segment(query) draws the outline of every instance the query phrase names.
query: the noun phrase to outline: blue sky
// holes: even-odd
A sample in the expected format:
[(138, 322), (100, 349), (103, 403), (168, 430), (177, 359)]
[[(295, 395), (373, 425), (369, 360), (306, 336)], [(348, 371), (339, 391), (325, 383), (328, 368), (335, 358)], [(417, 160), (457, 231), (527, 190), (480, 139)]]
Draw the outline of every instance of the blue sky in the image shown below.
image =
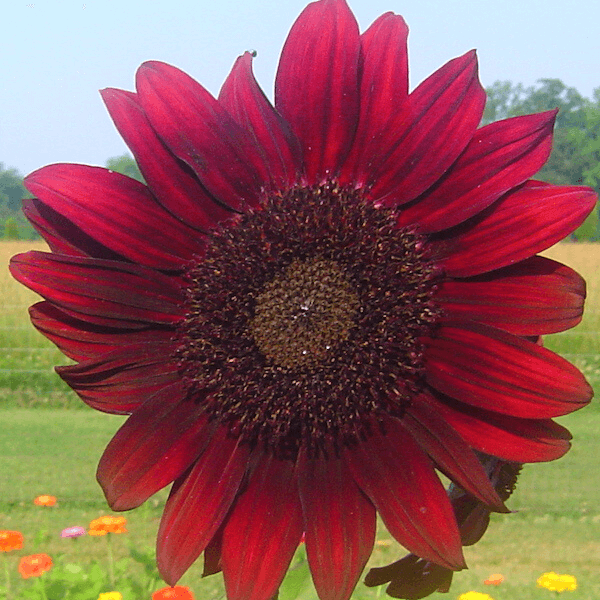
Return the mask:
[[(98, 90), (104, 87), (133, 88), (135, 70), (143, 60), (158, 59), (179, 66), (216, 94), (236, 57), (248, 48), (258, 51), (254, 72), (270, 98), (279, 53), (291, 24), (306, 4), (305, 0), (154, 0), (134, 1), (125, 0), (28, 2), (10, 0), (2, 9), (3, 24), (0, 42), (2, 81), (0, 88), (0, 161), (24, 174), (48, 163), (63, 161), (102, 165), (110, 157), (126, 151), (100, 99)], [(576, 0), (568, 7), (564, 0), (463, 0), (348, 0), (363, 30), (380, 14), (390, 10), (404, 16), (410, 28), (409, 46), (412, 87), (449, 59), (477, 47), (483, 85), (506, 79), (530, 85), (543, 76), (559, 78), (588, 97), (600, 83), (600, 2), (596, 0)]]

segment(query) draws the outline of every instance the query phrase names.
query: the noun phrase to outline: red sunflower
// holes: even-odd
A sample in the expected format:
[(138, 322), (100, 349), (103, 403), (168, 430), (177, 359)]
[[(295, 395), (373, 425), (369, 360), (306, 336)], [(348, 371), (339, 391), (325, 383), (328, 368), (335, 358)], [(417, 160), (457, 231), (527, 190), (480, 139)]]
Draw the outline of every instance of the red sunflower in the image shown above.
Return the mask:
[(594, 206), (595, 194), (589, 188), (556, 186), (530, 180), (549, 155), (555, 112), (514, 118), (478, 128), (485, 102), (474, 51), (452, 60), (408, 94), (406, 28), (402, 17), (386, 12), (363, 35), (344, 0), (323, 0), (309, 4), (293, 27), (282, 52), (272, 106), (254, 79), (249, 52), (237, 60), (217, 99), (180, 70), (161, 62), (145, 62), (137, 72), (136, 93), (108, 88), (101, 92), (112, 118), (135, 157), (147, 185), (102, 168), (62, 164), (45, 167), (27, 177), (26, 214), (51, 247), (52, 253), (31, 252), (12, 259), (13, 276), (45, 298), (30, 309), (34, 325), (78, 364), (57, 369), (60, 375), (89, 405), (104, 412), (132, 415), (112, 440), (99, 463), (98, 477), (112, 510), (129, 510), (174, 481), (158, 533), (158, 569), (171, 586), (204, 551), (206, 574), (222, 570), (229, 600), (268, 600), (277, 590), (303, 534), (313, 579), (321, 600), (348, 599), (373, 548), (377, 511), (392, 535), (414, 555), (453, 571), (464, 567), (461, 536), (452, 504), (436, 474), (436, 468), (488, 509), (506, 511), (475, 450), (512, 463), (547, 461), (560, 457), (569, 449), (569, 433), (550, 419), (586, 405), (593, 392), (576, 368), (535, 342), (539, 336), (573, 327), (581, 317), (586, 286), (573, 270), (536, 254), (573, 232)]

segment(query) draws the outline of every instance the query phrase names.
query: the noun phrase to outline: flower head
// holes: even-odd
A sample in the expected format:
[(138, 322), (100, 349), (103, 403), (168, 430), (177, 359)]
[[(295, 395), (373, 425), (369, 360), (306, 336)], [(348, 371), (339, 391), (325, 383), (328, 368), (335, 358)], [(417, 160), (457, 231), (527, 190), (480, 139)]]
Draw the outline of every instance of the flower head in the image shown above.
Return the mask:
[(0, 530), (0, 552), (7, 552), (20, 549), (23, 547), (23, 537), (22, 533), (18, 531), (4, 530)]
[(125, 527), (126, 523), (126, 517), (102, 516), (102, 517), (92, 520), (89, 525), (88, 534), (94, 536), (102, 536), (111, 533), (126, 533), (127, 531)]
[(86, 528), (79, 526), (74, 526), (63, 529), (61, 532), (61, 538), (76, 538), (82, 536), (86, 534)]
[(57, 501), (56, 497), (49, 495), (40, 495), (34, 499), (34, 504), (40, 506), (46, 506), (50, 507), (55, 505)]
[(184, 586), (176, 586), (172, 587), (166, 587), (161, 589), (157, 591), (152, 594), (152, 600), (194, 600), (194, 596), (189, 588)]
[(18, 566), (18, 570), (22, 577), (25, 579), (32, 577), (38, 577), (51, 569), (53, 565), (52, 558), (48, 555), (43, 553), (41, 554), (30, 555), (21, 558)]
[(548, 589), (548, 590), (557, 592), (570, 591), (575, 591), (577, 588), (577, 581), (575, 577), (567, 574), (559, 574), (552, 571), (542, 574), (537, 580), (537, 586)]
[(497, 573), (489, 576), (484, 582), (485, 585), (490, 585), (499, 586), (504, 580), (504, 578), (502, 574), (497, 574)]
[(121, 593), (116, 591), (111, 591), (113, 592), (101, 593), (100, 592), (98, 599), (96, 600), (122, 600), (122, 597), (123, 598)]
[(493, 598), (487, 594), (474, 591), (469, 591), (469, 592), (462, 594), (458, 597), (458, 600), (493, 600)]
[(293, 27), (282, 51), (273, 106), (254, 80), (250, 52), (238, 58), (217, 99), (176, 67), (154, 61), (143, 64), (137, 73), (135, 93), (109, 88), (101, 93), (115, 124), (135, 156), (146, 185), (105, 169), (63, 164), (48, 166), (26, 177), (26, 186), (36, 198), (25, 201), (26, 215), (51, 246), (52, 253), (31, 252), (12, 259), (12, 274), (45, 298), (30, 310), (34, 324), (78, 364), (59, 368), (60, 376), (91, 406), (108, 413), (131, 414), (104, 452), (97, 475), (113, 510), (135, 508), (160, 489), (173, 482), (158, 534), (158, 567), (166, 582), (174, 584), (203, 551), (206, 574), (223, 570), (228, 599), (274, 597), (303, 534), (314, 583), (320, 598), (348, 599), (373, 548), (378, 511), (392, 536), (419, 559), (447, 571), (464, 568), (461, 534), (454, 507), (436, 474), (436, 468), (487, 510), (507, 511), (477, 452), (510, 464), (554, 460), (569, 450), (569, 432), (551, 419), (588, 404), (592, 390), (576, 368), (537, 343), (539, 336), (573, 327), (581, 318), (586, 286), (574, 270), (536, 254), (572, 232), (593, 208), (597, 197), (588, 187), (554, 186), (530, 179), (549, 156), (555, 111), (505, 120), (478, 129), (485, 100), (473, 51), (449, 62), (408, 94), (407, 26), (401, 17), (387, 12), (362, 34), (345, 0), (322, 0), (309, 4)]

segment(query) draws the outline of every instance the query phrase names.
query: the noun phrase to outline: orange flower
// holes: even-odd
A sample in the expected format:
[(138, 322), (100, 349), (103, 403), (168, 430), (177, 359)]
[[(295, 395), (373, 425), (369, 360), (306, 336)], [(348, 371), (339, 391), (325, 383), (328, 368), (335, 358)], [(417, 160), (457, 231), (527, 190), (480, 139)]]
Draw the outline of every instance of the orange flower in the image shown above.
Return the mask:
[(19, 563), (18, 569), (21, 576), (25, 579), (32, 577), (38, 577), (51, 569), (53, 565), (51, 557), (46, 554), (38, 554), (22, 557)]
[(161, 589), (157, 591), (152, 594), (152, 600), (194, 600), (194, 597), (191, 591), (188, 587), (180, 586), (176, 586), (174, 587), (166, 587)]
[(21, 549), (23, 545), (23, 536), (19, 531), (0, 530), (0, 552), (9, 552), (9, 551)]
[(88, 534), (94, 536), (101, 536), (110, 533), (126, 533), (127, 531), (125, 527), (127, 518), (123, 517), (103, 516), (90, 522)]
[(34, 504), (35, 504), (39, 506), (53, 506), (57, 503), (57, 498), (53, 496), (49, 495), (40, 495), (34, 499)]
[(504, 580), (504, 579), (503, 575), (499, 574), (492, 574), (485, 581), (484, 579), (484, 584), (487, 585), (493, 585), (497, 586), (501, 584)]

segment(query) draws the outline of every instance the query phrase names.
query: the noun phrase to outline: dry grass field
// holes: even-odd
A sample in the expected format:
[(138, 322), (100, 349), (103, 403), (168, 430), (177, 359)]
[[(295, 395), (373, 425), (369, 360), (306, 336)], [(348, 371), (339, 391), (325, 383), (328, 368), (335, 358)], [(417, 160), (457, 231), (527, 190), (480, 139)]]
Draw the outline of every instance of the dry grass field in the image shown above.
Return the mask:
[[(44, 245), (27, 242), (1, 242), (0, 247), (0, 295), (3, 310), (0, 319), (0, 408), (5, 409), (0, 418), (0, 486), (0, 528), (22, 529), (31, 540), (37, 530), (51, 527), (30, 500), (38, 493), (51, 493), (60, 497), (61, 507), (53, 518), (52, 529), (90, 520), (108, 511), (92, 475), (103, 448), (122, 420), (87, 409), (68, 413), (58, 407), (83, 406), (53, 372), (53, 365), (66, 363), (62, 354), (30, 326), (26, 308), (38, 298), (10, 278), (7, 266), (11, 255)], [(526, 467), (509, 505), (515, 514), (493, 516), (490, 530), (479, 544), (467, 549), (468, 572), (457, 574), (450, 595), (435, 594), (430, 600), (453, 600), (470, 589), (488, 593), (496, 600), (544, 600), (551, 592), (535, 588), (535, 580), (542, 572), (552, 570), (577, 576), (580, 588), (569, 594), (570, 600), (594, 600), (600, 597), (600, 499), (597, 489), (597, 457), (600, 452), (600, 412), (592, 407), (560, 419), (574, 433), (574, 448), (561, 461)], [(573, 330), (546, 338), (545, 343), (583, 369), (597, 391), (600, 387), (600, 245), (562, 243), (544, 253), (577, 269), (588, 281), (588, 305), (583, 322)], [(163, 491), (144, 506), (127, 515), (131, 525), (129, 538), (142, 548), (152, 547), (165, 495)], [(201, 561), (184, 577), (184, 584), (192, 586), (197, 598), (220, 600), (223, 594), (219, 577), (200, 580)], [(382, 529), (371, 564), (384, 564), (396, 559), (402, 552)], [(357, 600), (373, 600), (386, 597), (383, 588), (368, 590), (359, 585), (353, 597)], [(86, 538), (71, 560), (83, 560), (93, 552), (93, 540)], [(506, 581), (498, 588), (488, 589), (482, 581), (492, 573), (503, 573)], [(317, 600), (310, 586), (297, 597), (303, 600)], [(41, 551), (62, 552), (58, 538)], [(54, 407), (43, 411), (22, 409), (42, 406)], [(292, 596), (283, 593), (280, 600), (292, 600)]]

